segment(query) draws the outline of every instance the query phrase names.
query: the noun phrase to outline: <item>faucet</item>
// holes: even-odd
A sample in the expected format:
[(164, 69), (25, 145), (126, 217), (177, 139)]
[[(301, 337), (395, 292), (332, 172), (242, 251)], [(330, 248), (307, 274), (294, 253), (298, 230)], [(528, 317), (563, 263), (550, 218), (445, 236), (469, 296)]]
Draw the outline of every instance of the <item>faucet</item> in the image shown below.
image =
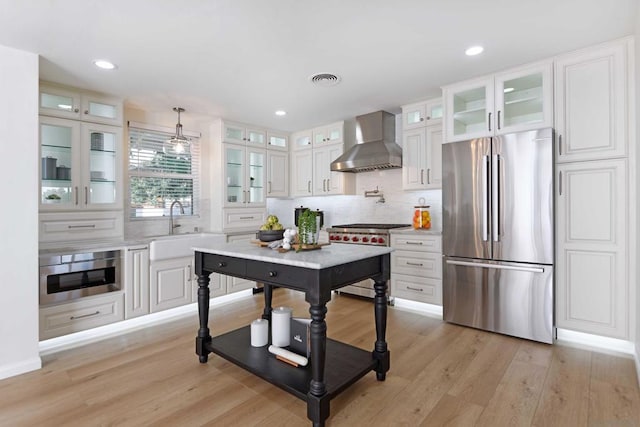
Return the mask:
[(379, 191), (378, 187), (377, 185), (375, 190), (365, 191), (364, 194), (366, 198), (373, 197), (377, 197), (380, 199), (375, 203), (385, 203), (385, 199), (383, 193)]
[(174, 229), (181, 226), (179, 224), (175, 225), (174, 224), (173, 213), (173, 209), (176, 204), (178, 204), (180, 208), (180, 213), (184, 215), (184, 210), (183, 206), (180, 201), (176, 200), (174, 200), (170, 206), (170, 212), (169, 231), (169, 235), (173, 235), (174, 233)]

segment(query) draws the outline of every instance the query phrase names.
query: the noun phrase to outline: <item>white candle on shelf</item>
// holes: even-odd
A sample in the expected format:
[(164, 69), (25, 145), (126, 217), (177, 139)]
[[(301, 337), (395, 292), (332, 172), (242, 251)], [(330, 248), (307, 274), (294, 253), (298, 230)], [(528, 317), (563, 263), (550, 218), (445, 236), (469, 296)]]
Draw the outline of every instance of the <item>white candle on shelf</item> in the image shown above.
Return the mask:
[(257, 319), (251, 322), (251, 346), (256, 347), (262, 347), (268, 344), (268, 326), (269, 322), (265, 319)]
[(279, 347), (287, 347), (290, 343), (290, 322), (292, 309), (288, 307), (278, 307), (272, 311), (272, 345)]

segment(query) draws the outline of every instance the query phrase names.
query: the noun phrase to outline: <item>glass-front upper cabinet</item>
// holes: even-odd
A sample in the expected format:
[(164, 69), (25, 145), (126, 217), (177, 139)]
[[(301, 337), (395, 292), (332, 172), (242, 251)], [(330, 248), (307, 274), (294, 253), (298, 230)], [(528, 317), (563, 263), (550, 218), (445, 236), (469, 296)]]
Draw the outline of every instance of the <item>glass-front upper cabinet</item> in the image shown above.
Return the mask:
[(68, 88), (49, 83), (41, 82), (39, 92), (39, 111), (41, 115), (53, 116), (62, 118), (66, 118), (91, 122), (122, 126), (122, 101), (119, 99), (90, 92), (81, 92)]
[(267, 134), (267, 145), (268, 149), (288, 150), (288, 136), (284, 133), (268, 131)]
[(250, 128), (242, 124), (228, 122), (224, 122), (223, 131), (224, 142), (261, 146), (266, 146), (266, 132), (263, 130), (254, 128)]
[(122, 142), (121, 128), (105, 125), (79, 122), (71, 120), (40, 116), (40, 123), (40, 206), (42, 210), (116, 209), (121, 206), (120, 194), (121, 188), (120, 146)]
[(225, 175), (226, 183), (225, 206), (231, 207), (256, 206), (265, 204), (266, 161), (266, 151), (228, 145), (225, 148)]
[(437, 124), (441, 124), (443, 115), (443, 106), (441, 97), (439, 98), (412, 104), (402, 106), (403, 128), (404, 130), (408, 130)]
[(541, 128), (552, 126), (552, 63), (545, 62), (522, 67), (484, 78), (464, 82), (444, 88), (446, 111), (446, 141), (455, 141)]

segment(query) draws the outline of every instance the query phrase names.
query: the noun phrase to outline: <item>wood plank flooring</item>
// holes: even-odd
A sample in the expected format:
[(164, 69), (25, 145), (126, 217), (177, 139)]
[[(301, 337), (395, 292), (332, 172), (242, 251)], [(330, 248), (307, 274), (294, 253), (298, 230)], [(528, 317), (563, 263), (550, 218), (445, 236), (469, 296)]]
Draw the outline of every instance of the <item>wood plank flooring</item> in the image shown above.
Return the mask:
[[(640, 426), (640, 397), (633, 360), (559, 345), (551, 346), (448, 324), (436, 319), (390, 307), (387, 334), (391, 357), (391, 369), (385, 382), (376, 381), (374, 373), (370, 373), (332, 401), (329, 426)], [(43, 357), (43, 369), (0, 381), (0, 426), (308, 426), (306, 403), (212, 354), (207, 364), (200, 364), (194, 351), (198, 317), (194, 316)], [(328, 336), (370, 350), (375, 339), (372, 302), (338, 294), (328, 305)], [(212, 310), (210, 321), (213, 336), (248, 324), (262, 313), (262, 295), (257, 295)], [(293, 306), (295, 316), (308, 317), (308, 307), (300, 293), (278, 288), (274, 293), (274, 306)]]

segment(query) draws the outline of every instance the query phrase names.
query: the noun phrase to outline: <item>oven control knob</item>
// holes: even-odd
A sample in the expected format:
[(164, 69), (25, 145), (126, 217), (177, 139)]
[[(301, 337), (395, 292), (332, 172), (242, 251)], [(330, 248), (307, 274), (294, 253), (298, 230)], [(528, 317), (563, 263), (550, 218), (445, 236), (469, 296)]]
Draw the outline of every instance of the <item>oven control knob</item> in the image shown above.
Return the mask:
[(372, 237), (371, 239), (371, 243), (377, 243), (378, 241), (379, 240), (375, 237)]
[(358, 242), (360, 240), (357, 236), (353, 236), (355, 237), (352, 237), (352, 241), (354, 242)]
[(343, 241), (348, 241), (349, 239), (349, 237), (345, 235), (343, 238)]
[(329, 235), (329, 240), (335, 240), (335, 236), (333, 235)]
[(362, 242), (366, 243), (369, 242), (369, 238), (367, 237), (363, 237), (362, 240)]
[(378, 238), (378, 242), (379, 244), (383, 244), (385, 243), (385, 239), (381, 237)]

